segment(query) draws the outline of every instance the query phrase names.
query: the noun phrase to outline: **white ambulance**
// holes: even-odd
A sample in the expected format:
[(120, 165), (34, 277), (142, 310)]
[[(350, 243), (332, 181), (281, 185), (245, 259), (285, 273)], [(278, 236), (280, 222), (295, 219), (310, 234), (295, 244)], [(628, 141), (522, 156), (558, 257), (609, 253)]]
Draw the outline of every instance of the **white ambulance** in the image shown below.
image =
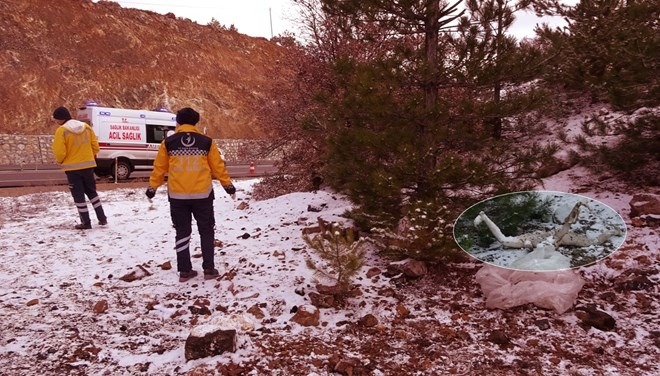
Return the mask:
[(166, 110), (157, 110), (153, 111), (104, 107), (99, 106), (94, 102), (88, 102), (79, 108), (76, 114), (76, 119), (88, 123), (94, 130), (99, 142), (100, 151), (97, 157), (97, 166), (95, 170), (96, 176), (105, 176), (110, 175), (119, 179), (127, 179), (134, 170), (151, 170), (161, 141), (167, 136), (167, 132), (176, 128), (176, 115)]

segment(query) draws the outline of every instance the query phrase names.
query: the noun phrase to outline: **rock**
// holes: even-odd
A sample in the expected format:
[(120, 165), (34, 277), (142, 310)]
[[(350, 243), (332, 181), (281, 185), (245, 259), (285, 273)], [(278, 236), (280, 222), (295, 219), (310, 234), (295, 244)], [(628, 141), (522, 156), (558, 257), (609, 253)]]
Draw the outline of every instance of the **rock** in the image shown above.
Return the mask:
[(631, 210), (630, 217), (638, 217), (644, 215), (660, 215), (660, 195), (648, 193), (638, 193), (633, 196), (629, 204)]
[(237, 205), (236, 209), (239, 210), (245, 210), (249, 208), (249, 204), (246, 202), (244, 201)]
[(349, 359), (343, 358), (336, 363), (332, 369), (334, 373), (337, 373), (343, 376), (357, 376), (368, 375), (369, 373), (360, 363), (358, 360), (353, 359)]
[(258, 305), (259, 304), (255, 304), (246, 311), (251, 314), (256, 318), (258, 319), (262, 319), (265, 318), (265, 314), (264, 313)]
[(330, 295), (320, 294), (316, 292), (310, 292), (308, 295), (310, 298), (312, 305), (313, 305), (319, 308), (330, 308), (334, 306), (335, 302), (334, 295)]
[(318, 284), (316, 285), (316, 289), (320, 294), (329, 295), (335, 295), (339, 294), (343, 291), (341, 285), (337, 284), (333, 285), (326, 285)]
[(372, 314), (368, 314), (364, 316), (358, 321), (358, 325), (365, 327), (372, 327), (377, 326), (379, 322), (377, 318)]
[(322, 207), (316, 206), (314, 206), (310, 204), (309, 206), (308, 204), (307, 211), (310, 212), (320, 212), (322, 211)]
[(218, 355), (224, 352), (235, 352), (236, 348), (236, 329), (225, 329), (217, 326), (203, 325), (193, 329), (186, 340), (184, 351), (186, 360), (190, 360), (203, 358)]
[(616, 322), (612, 316), (591, 306), (584, 306), (582, 307), (576, 307), (575, 315), (582, 321), (583, 326), (589, 327), (593, 327), (602, 331), (609, 331), (614, 329)]
[(391, 278), (397, 275), (402, 274), (408, 278), (415, 279), (420, 278), (427, 273), (427, 269), (424, 263), (420, 261), (411, 259), (408, 259), (403, 261), (390, 263), (387, 267), (387, 271), (384, 273), (386, 276)]
[(310, 305), (303, 305), (299, 306), (297, 311), (291, 319), (291, 321), (295, 322), (303, 326), (318, 326), (320, 322), (320, 312), (316, 306)]
[(492, 343), (497, 344), (503, 347), (507, 347), (511, 345), (510, 340), (510, 339), (506, 333), (502, 330), (493, 330), (488, 334), (487, 339), (488, 341)]
[(403, 266), (403, 272), (406, 277), (413, 278), (420, 278), (427, 273), (427, 269), (425, 265), (422, 261), (414, 260), (408, 260)]
[(310, 227), (306, 227), (302, 229), (302, 235), (307, 235), (317, 233), (321, 233), (321, 229), (320, 226), (312, 226)]
[(636, 291), (649, 289), (656, 285), (642, 272), (635, 270), (633, 270), (628, 273), (620, 277), (615, 281), (614, 286), (615, 290), (620, 291)]
[(357, 365), (356, 362), (350, 359), (342, 359), (334, 366), (333, 371), (340, 374), (340, 375), (347, 376), (353, 376), (354, 374), (353, 370), (356, 365)]
[(538, 319), (540, 320), (535, 320), (534, 323), (540, 330), (544, 331), (548, 329), (550, 329), (550, 324), (548, 320), (546, 319)]
[(170, 270), (172, 269), (172, 265), (170, 261), (166, 261), (166, 262), (158, 266), (163, 270)]
[(27, 306), (31, 306), (39, 304), (39, 299), (33, 299), (29, 300), (26, 304)]
[(210, 309), (206, 306), (192, 305), (188, 307), (192, 315), (211, 315)]
[(382, 273), (380, 269), (376, 267), (372, 267), (367, 271), (366, 276), (368, 278), (372, 278)]
[(145, 267), (141, 265), (137, 265), (135, 269), (132, 271), (119, 278), (121, 280), (127, 282), (131, 282), (142, 279), (142, 278), (153, 275), (152, 274), (152, 273), (148, 271)]
[(648, 215), (643, 215), (639, 218), (644, 222), (644, 225), (652, 228), (656, 228), (660, 227), (660, 214), (646, 214)]
[(599, 298), (607, 302), (612, 303), (616, 302), (617, 298), (618, 300), (617, 294), (612, 291), (607, 291), (598, 295)]
[(401, 303), (398, 303), (396, 307), (397, 318), (398, 317), (403, 319), (406, 318), (410, 315), (410, 311), (406, 306)]
[(634, 227), (644, 227), (646, 226), (646, 222), (642, 219), (639, 217), (634, 217), (632, 218), (631, 219), (631, 225)]
[(93, 312), (97, 314), (105, 313), (107, 310), (109, 306), (107, 300), (99, 300), (93, 307)]

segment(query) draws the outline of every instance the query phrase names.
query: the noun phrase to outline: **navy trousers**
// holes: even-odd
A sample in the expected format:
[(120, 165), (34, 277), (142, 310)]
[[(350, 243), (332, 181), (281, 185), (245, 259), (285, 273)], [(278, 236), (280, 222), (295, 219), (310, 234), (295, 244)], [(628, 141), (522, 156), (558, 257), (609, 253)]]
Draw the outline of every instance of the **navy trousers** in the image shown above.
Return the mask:
[(96, 182), (94, 177), (93, 168), (65, 172), (68, 182), (70, 191), (83, 225), (91, 225), (91, 222), (88, 207), (86, 203), (85, 196), (89, 199), (95, 211), (97, 219), (101, 222), (106, 222), (107, 218), (105, 214), (99, 197), (96, 190)]
[(170, 199), (170, 208), (172, 220), (176, 230), (175, 245), (177, 260), (177, 272), (186, 272), (192, 270), (192, 266), (190, 254), (190, 243), (192, 231), (192, 216), (196, 221), (201, 243), (202, 259), (202, 268), (206, 270), (214, 269), (214, 230), (215, 224), (213, 202), (214, 198), (212, 193), (208, 198), (187, 200), (177, 199)]

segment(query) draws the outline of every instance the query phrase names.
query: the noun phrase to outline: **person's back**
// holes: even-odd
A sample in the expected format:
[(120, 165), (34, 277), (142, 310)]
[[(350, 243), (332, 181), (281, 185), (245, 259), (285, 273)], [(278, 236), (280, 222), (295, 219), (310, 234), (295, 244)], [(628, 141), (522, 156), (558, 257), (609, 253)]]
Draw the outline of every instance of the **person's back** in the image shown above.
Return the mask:
[(188, 199), (207, 198), (212, 191), (212, 177), (217, 178), (224, 187), (232, 184), (218, 150), (211, 138), (201, 133), (195, 125), (185, 124), (179, 126), (175, 134), (165, 139), (164, 146), (167, 152), (167, 161), (158, 158), (154, 163), (154, 170), (158, 169), (157, 176), (159, 171), (167, 171), (168, 178), (167, 180), (169, 199)]
[(214, 237), (215, 221), (213, 205), (214, 196), (212, 178), (218, 179), (227, 193), (234, 197), (236, 191), (227, 172), (219, 151), (213, 139), (201, 133), (196, 126), (199, 120), (199, 114), (191, 108), (183, 108), (177, 112), (176, 119), (177, 124), (176, 133), (168, 137), (161, 143), (145, 196), (151, 199), (155, 196), (157, 188), (164, 183), (166, 173), (167, 174), (168, 194), (171, 218), (176, 230), (175, 243), (177, 262), (177, 270), (180, 275), (179, 281), (184, 282), (198, 275), (197, 271), (193, 270), (189, 251), (192, 231), (191, 222), (194, 215), (200, 236), (202, 255), (202, 263), (205, 279), (215, 278), (220, 274), (214, 265)]
[(92, 129), (87, 124), (77, 120), (69, 119), (57, 128), (55, 133), (55, 137), (53, 145), (53, 151), (56, 159), (63, 171), (69, 171), (96, 167), (95, 156), (99, 150), (98, 142)]
[(91, 222), (84, 196), (88, 197), (96, 213), (100, 225), (107, 225), (107, 219), (96, 190), (96, 185), (93, 170), (96, 165), (95, 157), (99, 150), (99, 145), (95, 133), (89, 125), (74, 119), (65, 107), (59, 107), (53, 111), (53, 118), (58, 122), (59, 126), (56, 130), (52, 146), (53, 153), (56, 161), (66, 174), (72, 196), (82, 223), (74, 227), (78, 229), (91, 229)]

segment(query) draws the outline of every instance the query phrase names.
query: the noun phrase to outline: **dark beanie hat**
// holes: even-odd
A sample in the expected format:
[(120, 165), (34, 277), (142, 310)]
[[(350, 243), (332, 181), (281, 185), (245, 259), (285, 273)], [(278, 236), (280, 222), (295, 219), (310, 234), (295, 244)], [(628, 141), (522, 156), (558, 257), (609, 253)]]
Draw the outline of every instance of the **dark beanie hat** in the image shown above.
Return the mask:
[(63, 107), (59, 107), (54, 110), (53, 114), (53, 118), (57, 120), (62, 120), (67, 121), (73, 118), (67, 108)]
[(187, 124), (196, 125), (199, 121), (200, 117), (199, 113), (191, 108), (187, 107), (179, 110), (176, 115), (176, 122), (179, 124)]

